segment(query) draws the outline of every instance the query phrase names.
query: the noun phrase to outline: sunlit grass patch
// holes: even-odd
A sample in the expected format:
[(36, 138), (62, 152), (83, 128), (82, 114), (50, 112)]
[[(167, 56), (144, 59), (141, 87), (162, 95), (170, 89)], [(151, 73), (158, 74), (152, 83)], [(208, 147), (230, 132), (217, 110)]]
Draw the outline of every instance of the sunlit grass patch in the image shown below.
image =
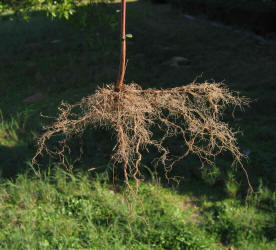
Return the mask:
[[(128, 217), (128, 209), (123, 195), (124, 187), (120, 185), (121, 191), (117, 192), (114, 186), (110, 181), (107, 172), (92, 177), (88, 172), (82, 172), (71, 174), (58, 168), (53, 171), (43, 172), (41, 177), (33, 177), (26, 175), (20, 175), (13, 181), (0, 182), (0, 247), (7, 249), (19, 249), (23, 247), (33, 249), (44, 249), (69, 248), (73, 246), (78, 249), (96, 248), (117, 249), (200, 249), (226, 249), (233, 246), (244, 249), (249, 246), (255, 246), (251, 249), (273, 249), (275, 246), (271, 232), (273, 224), (268, 213), (261, 212), (253, 207), (246, 208), (238, 201), (234, 199), (223, 199), (219, 201), (209, 201), (205, 200), (200, 203), (198, 198), (194, 197), (191, 204), (191, 195), (178, 193), (181, 189), (173, 191), (155, 182), (140, 183), (140, 201), (134, 204), (132, 217)], [(183, 202), (190, 205), (183, 207)], [(132, 181), (129, 185), (136, 185)]]
[(17, 145), (19, 146), (25, 143), (25, 140), (28, 133), (26, 130), (27, 130), (27, 124), (28, 116), (28, 111), (20, 113), (18, 113), (14, 116), (11, 117), (7, 119), (4, 119), (2, 111), (0, 109), (0, 145), (7, 146), (13, 146)]
[[(143, 184), (141, 188), (141, 199), (144, 205), (143, 210), (138, 203), (134, 209), (135, 215), (128, 219), (127, 207), (123, 200), (122, 194), (113, 192), (110, 184), (105, 183), (105, 176), (92, 179), (86, 174), (72, 175), (58, 169), (57, 172), (41, 178), (30, 178), (25, 175), (19, 176), (15, 182), (7, 182), (0, 187), (0, 219), (1, 230), (0, 235), (0, 247), (16, 249), (23, 247), (32, 248), (45, 248), (72, 247), (80, 249), (91, 248), (112, 247), (116, 249), (124, 249), (129, 247), (137, 249), (150, 249), (156, 247), (182, 249), (189, 246), (193, 248), (211, 249), (217, 245), (213, 238), (206, 235), (204, 231), (189, 223), (187, 211), (177, 208), (175, 203), (170, 202), (181, 197), (173, 198), (174, 194), (167, 190), (153, 184)], [(152, 200), (147, 198), (159, 192)], [(149, 220), (146, 224), (144, 219)]]

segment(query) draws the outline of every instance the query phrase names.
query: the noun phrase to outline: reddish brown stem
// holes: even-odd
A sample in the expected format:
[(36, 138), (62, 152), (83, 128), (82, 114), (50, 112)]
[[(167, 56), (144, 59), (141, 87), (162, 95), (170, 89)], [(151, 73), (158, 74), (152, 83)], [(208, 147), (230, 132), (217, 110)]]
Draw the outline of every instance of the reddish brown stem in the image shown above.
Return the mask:
[(125, 72), (126, 58), (126, 32), (125, 28), (126, 24), (126, 0), (121, 0), (121, 53), (120, 64), (119, 73), (117, 81), (115, 88), (115, 91), (119, 92), (123, 83), (124, 79)]

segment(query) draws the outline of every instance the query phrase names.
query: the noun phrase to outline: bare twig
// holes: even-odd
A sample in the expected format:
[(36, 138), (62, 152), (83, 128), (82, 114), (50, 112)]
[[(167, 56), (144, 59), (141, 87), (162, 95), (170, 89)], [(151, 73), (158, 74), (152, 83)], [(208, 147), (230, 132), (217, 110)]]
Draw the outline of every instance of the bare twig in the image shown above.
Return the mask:
[(119, 92), (123, 83), (124, 79), (126, 64), (126, 28), (125, 30), (126, 24), (126, 0), (121, 0), (121, 55), (120, 64), (119, 73), (115, 89), (116, 92)]

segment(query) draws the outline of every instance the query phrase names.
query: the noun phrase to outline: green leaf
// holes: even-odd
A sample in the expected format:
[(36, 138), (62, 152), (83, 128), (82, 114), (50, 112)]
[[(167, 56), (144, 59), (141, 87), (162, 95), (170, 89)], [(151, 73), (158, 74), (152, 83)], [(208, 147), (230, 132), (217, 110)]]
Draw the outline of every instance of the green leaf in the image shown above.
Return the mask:
[(131, 34), (126, 34), (126, 38), (133, 38), (133, 35)]

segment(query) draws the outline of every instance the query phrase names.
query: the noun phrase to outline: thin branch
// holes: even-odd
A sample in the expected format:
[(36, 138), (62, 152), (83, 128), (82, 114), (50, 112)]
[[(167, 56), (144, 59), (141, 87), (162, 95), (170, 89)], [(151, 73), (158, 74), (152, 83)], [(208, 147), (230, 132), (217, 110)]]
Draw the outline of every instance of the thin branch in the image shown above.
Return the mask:
[(125, 28), (126, 24), (126, 0), (122, 0), (121, 3), (121, 55), (120, 64), (119, 73), (117, 81), (115, 88), (115, 91), (119, 92), (123, 83), (125, 74), (126, 54), (126, 32)]

